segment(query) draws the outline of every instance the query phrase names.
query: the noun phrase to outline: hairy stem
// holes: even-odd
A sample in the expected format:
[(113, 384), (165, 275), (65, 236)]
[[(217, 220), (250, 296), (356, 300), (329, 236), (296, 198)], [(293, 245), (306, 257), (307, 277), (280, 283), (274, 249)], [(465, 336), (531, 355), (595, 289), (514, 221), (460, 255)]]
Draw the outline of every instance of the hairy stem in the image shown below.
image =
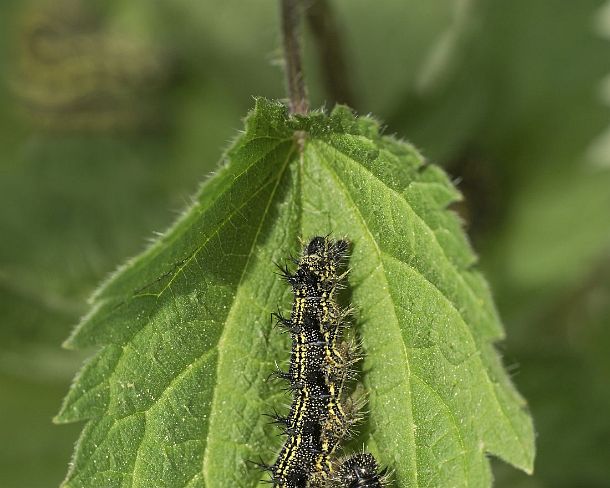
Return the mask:
[(307, 114), (309, 107), (309, 103), (303, 73), (301, 51), (299, 39), (299, 35), (301, 15), (301, 6), (299, 0), (280, 0), (281, 18), (287, 88), (290, 101), (290, 109), (291, 113), (300, 114)]

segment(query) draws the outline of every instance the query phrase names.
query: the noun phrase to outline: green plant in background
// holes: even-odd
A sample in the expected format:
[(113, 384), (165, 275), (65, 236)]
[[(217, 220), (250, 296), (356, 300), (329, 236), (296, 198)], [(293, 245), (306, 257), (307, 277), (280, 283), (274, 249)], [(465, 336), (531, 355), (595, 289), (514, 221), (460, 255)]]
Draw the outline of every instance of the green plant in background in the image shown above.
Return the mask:
[(194, 206), (139, 258), (133, 259), (95, 295), (91, 309), (66, 345), (102, 348), (79, 374), (57, 419), (61, 422), (87, 420), (65, 486), (149, 485), (186, 486), (256, 486), (262, 474), (245, 462), (274, 448), (274, 433), (264, 427), (263, 412), (286, 401), (264, 383), (286, 343), (270, 333), (269, 315), (284, 294), (270, 274), (270, 264), (295, 247), (299, 237), (332, 233), (349, 236), (353, 243), (350, 280), (366, 362), (364, 380), (371, 401), (363, 441), (377, 452), (381, 462), (393, 469), (397, 485), (490, 486), (491, 474), (486, 454), (495, 454), (531, 473), (533, 465), (533, 429), (522, 402), (505, 373), (491, 344), (504, 336), (485, 283), (473, 267), (475, 259), (456, 219), (446, 208), (460, 197), (439, 168), (428, 166), (411, 146), (380, 135), (376, 124), (338, 107), (329, 115), (308, 113), (293, 15), (284, 17), (286, 67), (293, 117), (288, 117), (282, 105), (260, 100), (246, 123), (246, 131), (231, 148), (220, 171), (204, 185)]
[(169, 68), (159, 52), (139, 39), (114, 33), (83, 3), (73, 0), (60, 0), (51, 4), (34, 4), (25, 10), (20, 28), (16, 74), (11, 80), (11, 87), (23, 110), (32, 124), (53, 130), (106, 131), (110, 129), (131, 128), (147, 125), (153, 127), (161, 124), (156, 113), (154, 99), (168, 75)]
[[(495, 0), (426, 2), (390, 1), (372, 12), (369, 2), (336, 0), (332, 5), (341, 28), (335, 31), (344, 52), (348, 86), (333, 92), (316, 80), (331, 79), (324, 67), (318, 69), (315, 50), (307, 50), (305, 61), (314, 106), (331, 99), (347, 101), (362, 113), (372, 112), (388, 123), (387, 131), (406, 135), (428, 156), (446, 167), (467, 197), (457, 208), (467, 221), (509, 333), (502, 349), (515, 381), (528, 399), (536, 420), (538, 453), (535, 474), (531, 478), (499, 464), (494, 468), (497, 486), (605, 486), (610, 422), (601, 413), (610, 407), (607, 378), (610, 371), (607, 359), (609, 292), (607, 216), (610, 210), (610, 175), (603, 165), (587, 163), (591, 142), (607, 127), (607, 110), (595, 97), (595, 86), (610, 72), (605, 41), (596, 38), (591, 27), (603, 2), (544, 0), (501, 2)], [(220, 148), (234, 131), (239, 117), (250, 107), (252, 93), (272, 97), (280, 93), (280, 76), (267, 61), (278, 42), (268, 20), (274, 18), (273, 4), (251, 5), (240, 2), (156, 2), (135, 2), (100, 3), (96, 12), (117, 32), (139, 33), (164, 47), (177, 71), (156, 97), (165, 111), (163, 133), (147, 134), (122, 125), (120, 131), (89, 133), (33, 130), (16, 116), (13, 107), (20, 108), (9, 90), (0, 90), (5, 111), (0, 116), (0, 226), (0, 307), (2, 315), (0, 362), (0, 431), (13, 441), (0, 449), (0, 479), (5, 487), (56, 486), (61, 480), (76, 429), (52, 427), (49, 420), (80, 357), (57, 350), (57, 344), (84, 309), (83, 300), (97, 281), (125, 256), (136, 253), (146, 232), (165, 227), (204, 172), (212, 170)], [(0, 19), (2, 35), (15, 35), (22, 6), (8, 1)], [(4, 80), (14, 80), (16, 61), (3, 42), (1, 65)], [(307, 46), (316, 46), (322, 31), (319, 21)], [(267, 359), (281, 357), (287, 349), (276, 343)], [(373, 418), (363, 428), (363, 436), (370, 434)]]

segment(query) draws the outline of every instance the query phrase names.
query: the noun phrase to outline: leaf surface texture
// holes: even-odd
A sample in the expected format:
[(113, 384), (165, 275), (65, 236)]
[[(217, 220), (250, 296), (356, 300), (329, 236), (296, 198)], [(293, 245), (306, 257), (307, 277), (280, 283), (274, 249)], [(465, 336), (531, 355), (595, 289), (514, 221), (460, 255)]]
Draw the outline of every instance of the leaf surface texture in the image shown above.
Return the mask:
[(384, 465), (393, 469), (396, 486), (490, 486), (491, 474), (486, 454), (493, 454), (528, 472), (533, 467), (533, 427), (524, 403), (505, 372), (493, 344), (504, 337), (486, 282), (474, 268), (475, 259), (456, 216), (447, 208), (461, 197), (441, 169), (427, 164), (412, 146), (381, 134), (377, 123), (339, 106), (331, 115), (316, 113), (306, 117), (289, 117), (281, 104), (260, 99), (246, 121), (246, 130), (227, 153), (225, 164), (203, 186), (195, 202), (163, 237), (113, 275), (93, 297), (91, 310), (66, 343), (73, 348), (97, 347), (98, 351), (78, 375), (56, 420), (63, 422), (86, 420), (65, 486), (193, 487), (256, 486), (262, 474), (246, 460), (272, 461), (281, 441), (262, 415), (290, 401), (279, 385), (266, 381), (275, 364), (288, 358), (288, 341), (272, 325), (269, 312), (290, 307), (290, 292), (276, 275), (273, 263), (283, 263), (299, 252), (299, 238), (328, 234), (347, 236), (352, 243), (349, 283), (356, 327), (365, 356), (362, 379), (368, 393), (368, 414), (361, 428), (366, 443)]

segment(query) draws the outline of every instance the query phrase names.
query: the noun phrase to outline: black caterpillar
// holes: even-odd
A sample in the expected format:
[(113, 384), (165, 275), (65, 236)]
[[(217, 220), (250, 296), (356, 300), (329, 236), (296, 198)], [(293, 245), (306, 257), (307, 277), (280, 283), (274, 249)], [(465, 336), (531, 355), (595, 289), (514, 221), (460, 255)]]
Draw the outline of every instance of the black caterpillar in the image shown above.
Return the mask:
[(384, 469), (380, 471), (376, 459), (369, 453), (354, 454), (341, 462), (334, 476), (335, 485), (339, 487), (350, 488), (381, 488), (387, 484), (388, 480), (387, 471)]
[(342, 331), (346, 326), (349, 310), (341, 309), (335, 302), (334, 295), (346, 273), (339, 274), (338, 270), (346, 256), (349, 244), (346, 240), (331, 240), (326, 237), (314, 237), (305, 247), (296, 271), (292, 273), (286, 268), (282, 268), (282, 276), (291, 285), (294, 297), (290, 318), (286, 318), (279, 312), (274, 314), (278, 324), (291, 333), (292, 341), (289, 371), (275, 371), (274, 376), (289, 381), (293, 399), (289, 414), (285, 417), (278, 414), (271, 415), (273, 422), (282, 426), (286, 439), (274, 464), (261, 466), (270, 473), (272, 486), (279, 488), (331, 487), (360, 488), (375, 488), (383, 486), (385, 473), (378, 474), (378, 465), (371, 454), (357, 454), (340, 461), (335, 460), (335, 451), (338, 445), (350, 435), (351, 426), (359, 420), (360, 402), (347, 400), (343, 386), (351, 376), (353, 364), (359, 360), (354, 346), (342, 340)]

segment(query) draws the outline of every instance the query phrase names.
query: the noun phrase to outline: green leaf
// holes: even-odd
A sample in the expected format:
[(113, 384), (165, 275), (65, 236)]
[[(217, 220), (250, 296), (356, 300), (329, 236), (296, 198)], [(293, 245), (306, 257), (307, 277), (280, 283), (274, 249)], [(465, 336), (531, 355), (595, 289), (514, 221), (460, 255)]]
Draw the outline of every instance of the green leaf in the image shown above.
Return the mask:
[[(60, 422), (88, 420), (78, 444), (65, 486), (256, 486), (262, 474), (245, 461), (256, 459), (272, 460), (280, 439), (261, 415), (288, 401), (277, 386), (265, 382), (275, 363), (288, 357), (288, 343), (270, 323), (269, 313), (290, 303), (288, 289), (275, 274), (273, 264), (299, 252), (299, 237), (330, 233), (348, 237), (353, 244), (349, 280), (365, 357), (363, 381), (369, 395), (369, 414), (361, 428), (368, 446), (393, 471), (397, 486), (490, 486), (491, 476), (486, 454), (493, 454), (530, 473), (534, 454), (532, 424), (521, 399), (504, 371), (492, 344), (504, 336), (485, 281), (473, 268), (475, 259), (456, 216), (446, 208), (460, 197), (440, 168), (426, 164), (412, 146), (381, 135), (375, 122), (338, 107), (330, 116), (318, 113), (305, 117), (288, 117), (283, 105), (259, 99), (244, 132), (227, 154), (227, 163), (203, 186), (195, 203), (164, 236), (138, 257), (125, 264), (93, 297), (91, 310), (67, 342), (71, 348), (99, 347), (99, 351), (79, 374), (56, 420)], [(302, 153), (295, 137), (304, 137)]]

